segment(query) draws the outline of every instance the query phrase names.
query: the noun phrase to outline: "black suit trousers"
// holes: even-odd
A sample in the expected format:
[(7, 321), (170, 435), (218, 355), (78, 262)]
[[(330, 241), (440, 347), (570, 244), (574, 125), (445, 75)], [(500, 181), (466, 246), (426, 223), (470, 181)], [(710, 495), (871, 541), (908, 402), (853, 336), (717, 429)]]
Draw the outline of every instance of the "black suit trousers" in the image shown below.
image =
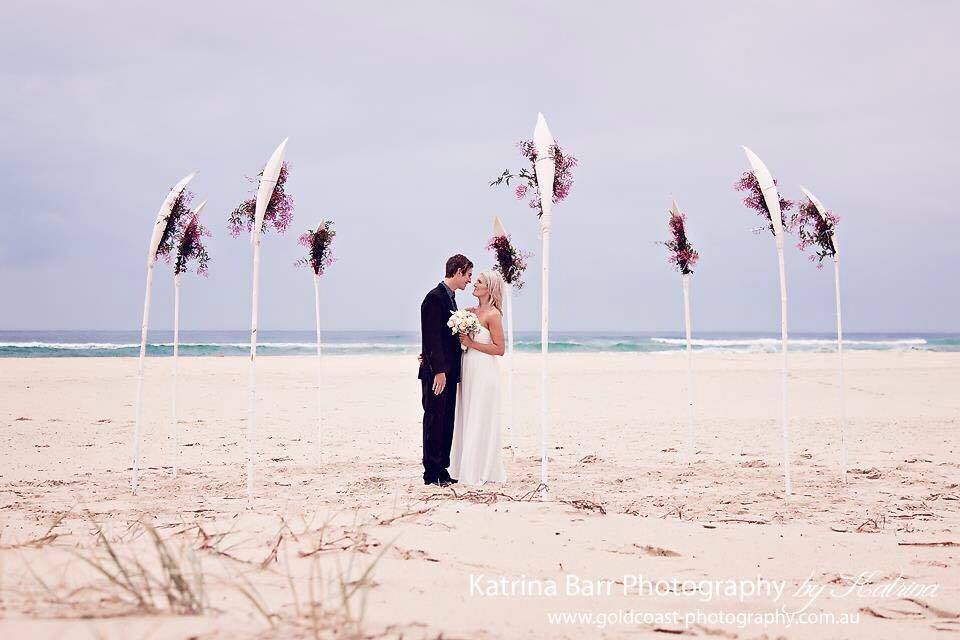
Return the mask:
[(433, 394), (433, 378), (422, 380), (422, 400), (424, 412), (423, 425), (423, 452), (424, 480), (430, 482), (449, 478), (448, 468), (450, 464), (450, 454), (453, 436), (457, 393), (457, 384), (448, 382), (440, 395)]

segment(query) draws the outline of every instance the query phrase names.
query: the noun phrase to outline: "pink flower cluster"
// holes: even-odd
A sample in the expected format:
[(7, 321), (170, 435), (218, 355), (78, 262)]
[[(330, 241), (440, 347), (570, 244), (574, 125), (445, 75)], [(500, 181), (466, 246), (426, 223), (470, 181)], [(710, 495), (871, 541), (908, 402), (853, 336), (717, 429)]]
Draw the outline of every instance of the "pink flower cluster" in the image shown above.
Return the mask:
[[(524, 140), (517, 144), (521, 154), (530, 162), (530, 167), (521, 169), (516, 175), (508, 169), (490, 183), (491, 187), (504, 184), (509, 185), (511, 179), (518, 178), (524, 181), (514, 187), (514, 195), (519, 200), (528, 199), (528, 207), (538, 210), (538, 216), (542, 216), (541, 196), (535, 169), (537, 154), (533, 140)], [(573, 156), (566, 153), (558, 145), (554, 145), (549, 148), (549, 153), (555, 164), (555, 170), (552, 202), (556, 204), (567, 198), (573, 186), (573, 170), (578, 164), (578, 160)]]
[[(768, 228), (771, 233), (775, 233), (770, 211), (767, 207), (762, 191), (756, 177), (752, 171), (746, 171), (734, 185), (735, 189), (739, 191), (746, 191), (747, 195), (743, 199), (743, 203), (748, 207), (755, 210), (762, 217), (766, 219), (767, 225), (754, 230), (758, 232)], [(781, 220), (784, 230), (789, 232), (790, 227), (786, 217), (786, 212), (794, 207), (794, 202), (787, 200), (780, 196), (779, 201), (781, 212)]]
[(822, 216), (814, 203), (806, 198), (795, 214), (791, 218), (791, 224), (797, 231), (800, 239), (797, 246), (802, 252), (813, 246), (814, 252), (808, 257), (812, 261), (817, 261), (818, 269), (823, 267), (823, 259), (836, 255), (836, 248), (833, 241), (834, 230), (840, 219), (829, 211)]
[[(573, 169), (577, 166), (578, 162), (574, 156), (565, 154), (557, 144), (550, 147), (549, 153), (555, 164), (555, 169), (552, 200), (554, 204), (561, 202), (568, 196), (573, 184)], [(538, 211), (538, 216), (542, 215), (541, 195), (538, 181), (536, 176), (535, 165), (538, 158), (533, 140), (526, 140), (517, 144), (521, 154), (529, 160), (532, 166), (527, 175), (532, 176), (532, 180), (528, 179), (528, 186), (533, 188), (533, 193), (528, 200), (528, 206)], [(528, 193), (528, 189), (524, 188), (521, 193), (519, 184), (515, 195), (518, 199), (523, 199)], [(525, 177), (522, 171), (520, 177)]]
[(671, 233), (672, 239), (664, 244), (670, 251), (668, 262), (684, 275), (693, 273), (693, 268), (699, 259), (699, 254), (691, 245), (687, 237), (685, 229), (685, 215), (681, 213), (672, 213), (668, 225)]
[[(288, 177), (288, 167), (285, 161), (281, 168), (273, 193), (265, 211), (262, 231), (266, 232), (271, 225), (280, 233), (284, 232), (292, 220), (294, 205), (292, 197), (285, 192), (285, 184)], [(252, 231), (255, 220), (256, 202), (255, 196), (241, 203), (231, 214), (228, 221), (231, 236), (236, 237), (244, 230), (248, 232)]]
[(508, 235), (491, 237), (486, 249), (494, 250), (496, 257), (496, 262), (494, 269), (499, 272), (505, 282), (517, 290), (523, 287), (522, 275), (527, 267), (527, 260), (531, 254), (519, 251), (511, 242)]
[(196, 260), (196, 273), (205, 277), (208, 273), (209, 255), (202, 241), (203, 237), (211, 237), (209, 230), (199, 223), (198, 215), (193, 214), (181, 233), (178, 245), (177, 257), (174, 268), (174, 273), (179, 274), (189, 271), (189, 264), (191, 260)]
[(573, 170), (578, 164), (578, 160), (571, 155), (565, 154), (559, 146), (555, 146), (550, 149), (555, 162), (556, 168), (553, 189), (553, 201), (556, 203), (566, 199), (573, 185)]
[(330, 266), (335, 260), (332, 253), (332, 241), (336, 234), (333, 221), (325, 221), (323, 225), (316, 230), (309, 230), (301, 235), (298, 239), (298, 243), (308, 249), (307, 257), (299, 259), (295, 264), (299, 266), (309, 266), (318, 276), (323, 274), (326, 268)]
[(171, 253), (174, 247), (177, 235), (181, 232), (187, 215), (190, 213), (189, 204), (192, 200), (195, 194), (185, 189), (180, 192), (172, 206), (170, 214), (167, 216), (165, 226), (157, 250), (156, 257), (162, 258), (165, 262), (169, 263), (171, 259)]

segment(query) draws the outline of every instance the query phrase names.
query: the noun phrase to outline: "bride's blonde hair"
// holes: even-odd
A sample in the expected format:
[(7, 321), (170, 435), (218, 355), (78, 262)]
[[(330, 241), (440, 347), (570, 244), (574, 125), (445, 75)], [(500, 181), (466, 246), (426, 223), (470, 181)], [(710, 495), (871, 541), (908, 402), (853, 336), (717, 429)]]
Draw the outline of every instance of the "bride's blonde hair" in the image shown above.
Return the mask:
[(502, 313), (502, 305), (504, 282), (500, 274), (494, 270), (486, 270), (479, 275), (484, 278), (492, 304), (496, 309)]

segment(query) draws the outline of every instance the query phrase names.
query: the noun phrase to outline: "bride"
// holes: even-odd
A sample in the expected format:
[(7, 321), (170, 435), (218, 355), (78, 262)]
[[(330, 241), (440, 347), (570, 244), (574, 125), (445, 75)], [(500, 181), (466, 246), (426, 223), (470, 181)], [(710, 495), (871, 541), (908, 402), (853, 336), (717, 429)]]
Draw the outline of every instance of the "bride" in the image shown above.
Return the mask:
[(504, 284), (500, 275), (492, 270), (481, 273), (474, 284), (473, 293), (480, 303), (471, 310), (480, 318), (481, 330), (473, 337), (461, 334), (461, 343), (466, 349), (462, 361), (461, 383), (458, 390), (450, 469), (451, 476), (464, 484), (478, 485), (487, 482), (504, 482), (507, 476), (501, 459), (500, 428), (500, 374), (498, 357), (504, 355), (504, 338), (501, 309)]

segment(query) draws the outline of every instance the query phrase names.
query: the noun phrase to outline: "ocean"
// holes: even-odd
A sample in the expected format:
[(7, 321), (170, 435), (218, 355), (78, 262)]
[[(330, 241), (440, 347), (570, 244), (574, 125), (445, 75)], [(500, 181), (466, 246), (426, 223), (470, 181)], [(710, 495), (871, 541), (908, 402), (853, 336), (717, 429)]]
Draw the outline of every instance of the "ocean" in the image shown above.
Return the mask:
[[(139, 331), (0, 331), (0, 357), (136, 357), (139, 351)], [(553, 352), (589, 353), (608, 352), (664, 352), (684, 349), (685, 341), (679, 333), (647, 332), (551, 331), (549, 348)], [(409, 331), (328, 331), (323, 334), (323, 347), (325, 355), (364, 354), (417, 354), (420, 349), (418, 333)], [(853, 350), (905, 350), (960, 351), (960, 333), (851, 333), (844, 336), (845, 348)], [(181, 331), (180, 354), (184, 356), (243, 356), (249, 353), (248, 330), (224, 331)], [(695, 333), (694, 350), (720, 352), (775, 352), (779, 347), (779, 333), (714, 333)], [(310, 331), (261, 331), (258, 343), (258, 356), (305, 355), (315, 353), (314, 333)], [(796, 333), (790, 337), (790, 349), (797, 351), (830, 352), (836, 349), (835, 333)], [(147, 352), (153, 356), (172, 356), (172, 331), (149, 331)], [(535, 352), (540, 350), (539, 332), (522, 331), (515, 334), (515, 347), (520, 352)]]

